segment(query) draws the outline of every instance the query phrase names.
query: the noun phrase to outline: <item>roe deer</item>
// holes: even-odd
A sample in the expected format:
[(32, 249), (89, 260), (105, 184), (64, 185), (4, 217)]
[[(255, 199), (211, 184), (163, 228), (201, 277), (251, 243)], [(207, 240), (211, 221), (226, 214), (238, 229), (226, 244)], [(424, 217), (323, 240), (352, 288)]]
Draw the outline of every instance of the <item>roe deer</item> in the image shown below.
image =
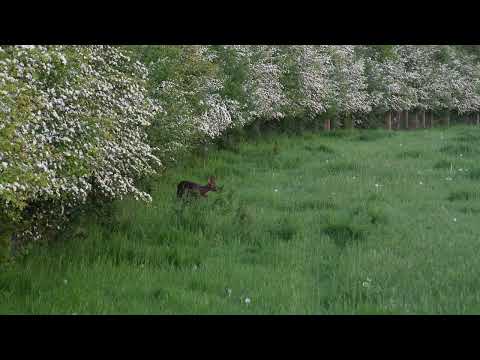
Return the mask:
[(200, 185), (196, 183), (189, 181), (181, 181), (177, 186), (177, 198), (181, 198), (186, 190), (190, 194), (195, 194), (199, 193), (202, 197), (207, 197), (207, 193), (210, 191), (217, 191), (217, 187), (215, 181), (215, 177), (209, 176), (207, 185)]

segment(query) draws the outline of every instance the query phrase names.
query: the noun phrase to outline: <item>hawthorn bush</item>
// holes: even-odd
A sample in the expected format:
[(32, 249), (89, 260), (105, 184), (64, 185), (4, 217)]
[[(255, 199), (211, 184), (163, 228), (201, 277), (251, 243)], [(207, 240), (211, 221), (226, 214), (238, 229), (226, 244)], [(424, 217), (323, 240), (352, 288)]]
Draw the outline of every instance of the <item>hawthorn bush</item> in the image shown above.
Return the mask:
[(290, 132), (300, 132), (305, 128), (320, 129), (328, 119), (334, 127), (381, 127), (387, 114), (399, 119), (400, 112), (447, 116), (456, 119), (466, 116), (478, 118), (480, 110), (480, 71), (478, 49), (470, 47), (435, 45), (414, 46), (406, 45), (363, 46), (357, 45), (174, 45), (150, 46), (1, 46), (0, 52), (0, 244), (8, 242), (14, 232), (19, 239), (38, 239), (48, 229), (58, 229), (74, 209), (93, 200), (104, 202), (129, 195), (149, 202), (150, 196), (138, 186), (140, 179), (176, 162), (184, 155), (213, 141), (229, 147), (231, 135), (250, 136), (277, 129)]
[(20, 227), (19, 239), (26, 237), (36, 239), (40, 237), (46, 228), (59, 228), (69, 211), (93, 196), (110, 199), (131, 195), (138, 199), (150, 200), (150, 196), (135, 186), (135, 179), (154, 173), (161, 164), (158, 158), (153, 155), (153, 148), (148, 144), (145, 129), (160, 109), (147, 95), (146, 80), (148, 76), (147, 69), (139, 62), (135, 62), (112, 46), (1, 46), (0, 51), (0, 193), (1, 233), (3, 238), (11, 236), (13, 226)]

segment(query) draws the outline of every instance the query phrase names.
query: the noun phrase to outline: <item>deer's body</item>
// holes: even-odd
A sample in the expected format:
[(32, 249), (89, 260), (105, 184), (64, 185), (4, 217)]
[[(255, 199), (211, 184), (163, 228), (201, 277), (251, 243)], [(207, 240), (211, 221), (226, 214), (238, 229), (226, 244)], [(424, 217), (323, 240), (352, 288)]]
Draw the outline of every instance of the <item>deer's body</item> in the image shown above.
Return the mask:
[(181, 181), (177, 186), (177, 197), (180, 198), (187, 192), (187, 194), (199, 194), (204, 197), (207, 197), (207, 193), (210, 191), (218, 191), (216, 186), (214, 177), (209, 177), (207, 185), (200, 185), (196, 183), (189, 181)]

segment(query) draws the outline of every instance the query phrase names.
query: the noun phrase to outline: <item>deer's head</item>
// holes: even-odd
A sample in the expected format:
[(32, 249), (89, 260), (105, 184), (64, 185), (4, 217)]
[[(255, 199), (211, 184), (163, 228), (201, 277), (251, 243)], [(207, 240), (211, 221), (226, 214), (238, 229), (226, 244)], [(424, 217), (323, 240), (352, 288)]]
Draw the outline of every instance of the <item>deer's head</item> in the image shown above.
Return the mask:
[(216, 185), (215, 178), (214, 176), (210, 176), (208, 179), (208, 186), (211, 190), (212, 191), (217, 191), (217, 187)]

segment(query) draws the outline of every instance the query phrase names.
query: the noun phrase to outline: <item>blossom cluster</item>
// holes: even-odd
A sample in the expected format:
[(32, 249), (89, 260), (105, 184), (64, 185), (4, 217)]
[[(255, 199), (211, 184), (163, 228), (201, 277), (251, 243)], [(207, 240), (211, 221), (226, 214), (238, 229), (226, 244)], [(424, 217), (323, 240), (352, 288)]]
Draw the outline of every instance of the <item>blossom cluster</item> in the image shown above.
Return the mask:
[(370, 90), (372, 108), (387, 111), (417, 110), (438, 111), (448, 110), (457, 112), (461, 114), (472, 112), (476, 112), (480, 110), (479, 66), (473, 57), (456, 52), (452, 47), (439, 45), (419, 46), (401, 45), (403, 46), (392, 46), (390, 56), (386, 58), (381, 58), (374, 56), (366, 56), (368, 85)]
[(122, 47), (106, 46), (23, 46), (0, 46), (0, 223), (17, 222), (30, 218), (30, 236), (37, 236), (39, 224), (63, 215), (92, 196), (113, 199), (130, 195), (137, 199), (150, 200), (150, 195), (138, 188), (136, 179), (150, 174), (202, 143), (221, 136), (233, 127), (243, 127), (255, 122), (276, 120), (275, 124), (305, 118), (315, 122), (329, 116), (340, 120), (349, 117), (361, 122), (369, 113), (407, 110), (454, 111), (460, 114), (480, 112), (480, 65), (475, 57), (457, 51), (456, 47), (439, 45), (410, 46), (310, 45), (175, 45)]
[(26, 215), (37, 228), (42, 219), (48, 219), (47, 226), (55, 215), (62, 216), (66, 210), (86, 202), (89, 196), (99, 196), (115, 199), (130, 194), (139, 199), (149, 200), (151, 196), (135, 187), (135, 179), (154, 172), (162, 164), (153, 154), (153, 148), (148, 143), (145, 130), (160, 108), (149, 96), (145, 85), (148, 75), (146, 67), (140, 63), (133, 61), (118, 49), (110, 46), (2, 46), (0, 50), (0, 189), (0, 208), (4, 221), (18, 222), (26, 219)]

